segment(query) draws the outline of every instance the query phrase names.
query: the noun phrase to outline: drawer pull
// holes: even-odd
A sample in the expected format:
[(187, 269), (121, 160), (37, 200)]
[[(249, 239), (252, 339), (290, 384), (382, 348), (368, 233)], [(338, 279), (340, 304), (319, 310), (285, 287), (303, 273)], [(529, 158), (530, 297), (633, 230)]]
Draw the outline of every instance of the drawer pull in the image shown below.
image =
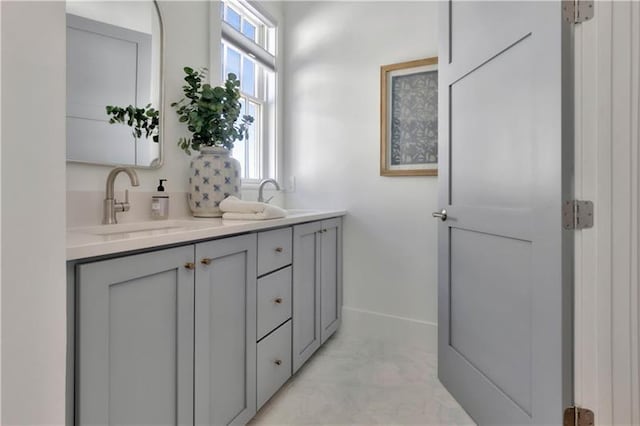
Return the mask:
[(185, 263), (184, 267), (189, 270), (194, 270), (195, 268), (195, 264), (191, 262), (186, 262), (188, 263)]
[(283, 299), (279, 297), (275, 299), (274, 298), (274, 303), (278, 304), (282, 304), (283, 300)]
[(282, 364), (282, 360), (277, 359), (273, 362), (278, 366), (280, 366)]
[(213, 259), (209, 258), (204, 258), (200, 260), (201, 264), (205, 265), (209, 265), (211, 264)]
[(275, 250), (278, 254), (279, 253), (283, 252), (283, 248), (282, 247), (279, 247), (275, 248)]

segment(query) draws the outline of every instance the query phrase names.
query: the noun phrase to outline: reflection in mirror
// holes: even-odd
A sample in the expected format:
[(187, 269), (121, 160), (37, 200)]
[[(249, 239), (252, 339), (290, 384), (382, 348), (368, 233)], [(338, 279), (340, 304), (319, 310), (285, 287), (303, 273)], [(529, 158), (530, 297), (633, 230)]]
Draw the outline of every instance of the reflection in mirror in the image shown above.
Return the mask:
[[(67, 26), (67, 161), (86, 163), (143, 167), (159, 167), (162, 162), (163, 116), (162, 103), (162, 21), (156, 1), (105, 1), (67, 0), (66, 4)], [(149, 104), (160, 111), (159, 141), (155, 142), (152, 136), (135, 137), (131, 126), (119, 124), (110, 124), (106, 106), (145, 108)]]

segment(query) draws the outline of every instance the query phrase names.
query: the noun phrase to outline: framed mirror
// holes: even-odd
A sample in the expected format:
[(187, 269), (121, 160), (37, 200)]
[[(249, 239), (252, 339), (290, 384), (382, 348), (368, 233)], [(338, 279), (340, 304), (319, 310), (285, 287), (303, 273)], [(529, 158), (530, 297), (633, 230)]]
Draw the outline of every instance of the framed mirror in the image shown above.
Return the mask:
[[(163, 110), (162, 106), (163, 90), (163, 24), (157, 1), (104, 1), (66, 0), (67, 28), (67, 161), (72, 162), (107, 165), (122, 165), (143, 168), (159, 168), (163, 162)], [(147, 138), (145, 132), (138, 138), (129, 125), (118, 123), (110, 124), (106, 106), (130, 107), (145, 108), (149, 105), (159, 111), (156, 142), (153, 137), (154, 133)]]

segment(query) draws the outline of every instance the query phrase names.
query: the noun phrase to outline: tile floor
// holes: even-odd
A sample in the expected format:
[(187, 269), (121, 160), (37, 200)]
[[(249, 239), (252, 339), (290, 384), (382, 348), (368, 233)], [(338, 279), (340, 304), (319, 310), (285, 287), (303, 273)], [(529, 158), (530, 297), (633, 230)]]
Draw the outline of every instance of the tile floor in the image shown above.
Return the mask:
[(260, 411), (250, 425), (319, 425), (323, 424), (344, 425), (404, 424), (423, 425), (474, 425), (472, 421), (437, 379), (437, 357), (432, 348), (418, 341), (394, 341), (386, 338), (366, 337), (359, 336), (343, 328), (321, 348), (307, 363)]

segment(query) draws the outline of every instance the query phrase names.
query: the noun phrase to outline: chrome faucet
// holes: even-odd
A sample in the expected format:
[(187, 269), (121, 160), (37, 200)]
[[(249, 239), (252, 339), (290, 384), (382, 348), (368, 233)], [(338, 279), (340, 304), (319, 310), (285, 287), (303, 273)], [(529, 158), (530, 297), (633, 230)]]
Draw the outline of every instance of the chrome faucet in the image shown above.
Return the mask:
[(258, 198), (257, 202), (262, 202), (269, 203), (269, 201), (274, 197), (271, 197), (265, 201), (263, 195), (264, 186), (268, 183), (272, 183), (276, 188), (279, 192), (280, 188), (279, 185), (277, 181), (273, 179), (264, 179), (260, 182), (259, 187)]
[(116, 213), (129, 211), (130, 207), (128, 189), (125, 192), (125, 202), (117, 202), (114, 196), (114, 186), (116, 177), (120, 172), (124, 172), (129, 176), (131, 184), (134, 187), (140, 186), (137, 174), (132, 168), (126, 167), (116, 167), (108, 174), (106, 185), (106, 198), (104, 199), (103, 214), (103, 224), (116, 224), (117, 220)]

